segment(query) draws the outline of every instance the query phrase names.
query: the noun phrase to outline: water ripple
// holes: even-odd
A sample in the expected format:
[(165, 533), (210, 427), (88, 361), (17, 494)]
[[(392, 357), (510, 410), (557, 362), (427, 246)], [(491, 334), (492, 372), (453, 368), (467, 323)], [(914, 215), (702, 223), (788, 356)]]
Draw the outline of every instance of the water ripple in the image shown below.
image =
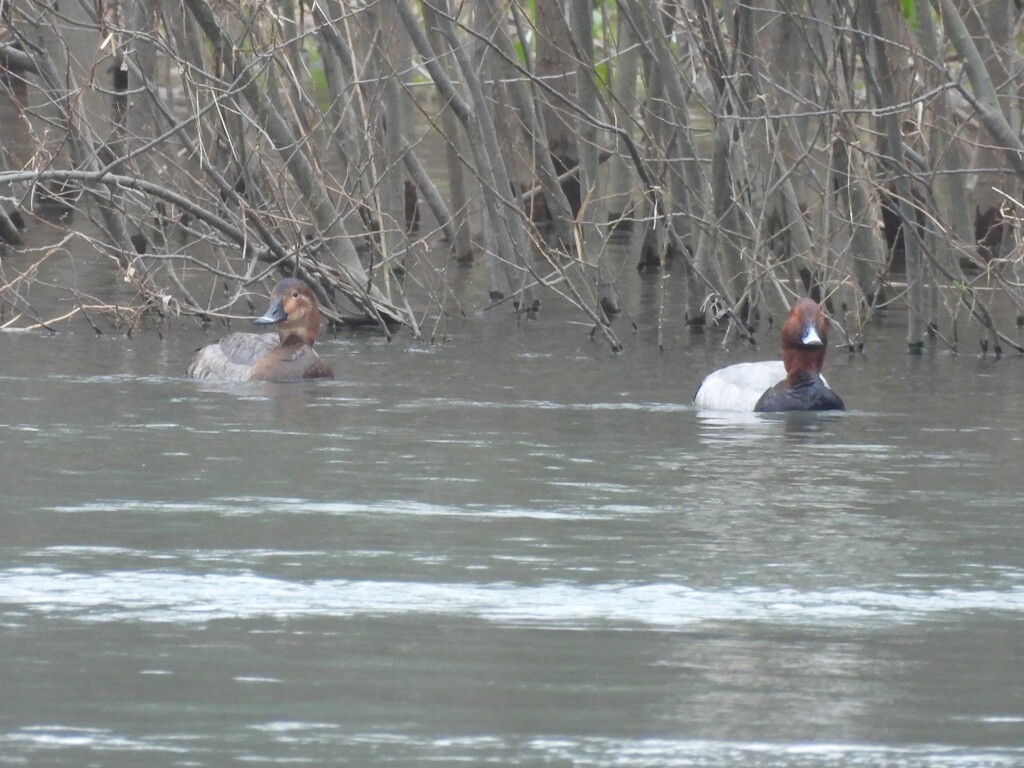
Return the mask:
[[(581, 510), (573, 508), (563, 509), (532, 509), (516, 506), (483, 506), (472, 502), (463, 507), (448, 506), (404, 499), (387, 499), (373, 502), (311, 501), (299, 498), (262, 496), (239, 496), (210, 499), (196, 502), (161, 502), (126, 500), (97, 501), (49, 507), (50, 511), (66, 514), (104, 514), (128, 512), (138, 514), (182, 514), (197, 513), (227, 517), (292, 514), (373, 517), (381, 514), (434, 517), (459, 517), (516, 519), (567, 520), (581, 520)], [(589, 519), (608, 519), (617, 511), (613, 507), (606, 510), (600, 510), (584, 515)]]
[(184, 754), (189, 751), (187, 747), (146, 739), (138, 739), (118, 734), (108, 729), (90, 728), (75, 728), (52, 725), (50, 726), (30, 726), (16, 732), (0, 735), (0, 743), (11, 745), (29, 745), (37, 750), (56, 751), (78, 748), (99, 752), (164, 752)]
[(484, 620), (506, 625), (564, 628), (602, 627), (676, 629), (702, 622), (761, 622), (792, 625), (901, 624), (948, 618), (952, 613), (1024, 614), (1024, 585), (1000, 590), (941, 589), (930, 591), (887, 592), (868, 589), (837, 589), (810, 591), (782, 588), (696, 589), (673, 583), (641, 583), (619, 582), (591, 585), (561, 582), (529, 586), (507, 583), (482, 584), (336, 580), (290, 581), (250, 573), (208, 574), (131, 570), (86, 574), (47, 568), (20, 568), (0, 571), (0, 603), (47, 614), (60, 614), (88, 622), (131, 621), (193, 623), (220, 619), (287, 618), (326, 616), (435, 614)]
[(664, 413), (677, 413), (693, 411), (692, 403), (662, 402), (558, 402), (549, 400), (521, 399), (506, 401), (479, 400), (448, 397), (446, 398), (422, 398), (394, 404), (392, 408), (396, 410), (417, 410), (434, 411), (442, 408), (447, 409), (465, 410), (470, 409), (532, 411), (613, 411)]
[[(852, 768), (884, 765), (893, 768), (998, 768), (1021, 765), (1024, 750), (1007, 747), (972, 748), (941, 744), (926, 744), (901, 747), (867, 744), (731, 741), (670, 738), (629, 739), (625, 738), (556, 736), (537, 738), (520, 738), (489, 735), (447, 736), (418, 736), (388, 732), (353, 732), (329, 722), (274, 721), (250, 726), (251, 731), (271, 742), (249, 743), (241, 751), (231, 738), (227, 747), (237, 759), (254, 762), (317, 762), (313, 757), (294, 754), (296, 749), (333, 750), (335, 759), (364, 757), (365, 764), (378, 761), (383, 751), (392, 757), (389, 762), (412, 765), (432, 763), (457, 764), (493, 763), (509, 766), (564, 763), (583, 768), (676, 768)], [(205, 747), (197, 736), (132, 739), (101, 729), (76, 729), (57, 726), (33, 726), (0, 736), (0, 745), (34, 754), (85, 749), (91, 754), (130, 753), (186, 753)], [(289, 757), (278, 753), (287, 748)]]

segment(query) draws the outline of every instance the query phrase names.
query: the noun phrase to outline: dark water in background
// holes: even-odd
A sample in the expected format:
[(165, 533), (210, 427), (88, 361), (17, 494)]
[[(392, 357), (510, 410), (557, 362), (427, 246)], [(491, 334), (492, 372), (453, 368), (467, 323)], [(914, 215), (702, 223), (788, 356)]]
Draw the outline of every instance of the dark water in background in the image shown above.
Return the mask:
[(164, 340), (149, 332), (130, 339), (75, 333), (0, 335), (0, 660), (0, 766), (224, 766), (240, 764), (693, 766), (1024, 765), (1024, 425), (1024, 361), (931, 353), (912, 359), (903, 354), (900, 316), (884, 321), (862, 357), (831, 351), (826, 370), (852, 411), (843, 415), (804, 417), (715, 416), (694, 412), (689, 399), (704, 371), (748, 356), (673, 330), (659, 354), (648, 322), (617, 357), (570, 329), (555, 309), (524, 325), (502, 310), (449, 327), (450, 342), (437, 346), (358, 335), (323, 339), (321, 353), (333, 363), (338, 381), (308, 385), (215, 385), (180, 378), (192, 350), (209, 338), (182, 321)]

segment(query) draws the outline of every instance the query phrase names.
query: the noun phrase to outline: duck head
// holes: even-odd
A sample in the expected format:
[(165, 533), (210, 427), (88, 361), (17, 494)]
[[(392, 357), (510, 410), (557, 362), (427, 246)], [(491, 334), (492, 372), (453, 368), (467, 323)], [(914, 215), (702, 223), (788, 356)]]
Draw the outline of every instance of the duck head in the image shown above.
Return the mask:
[(264, 315), (253, 320), (254, 325), (278, 325), (280, 344), (301, 343), (312, 345), (315, 341), (319, 328), (319, 312), (316, 298), (307, 284), (299, 279), (287, 278), (279, 282), (274, 288), (270, 298), (270, 304)]
[(782, 327), (781, 340), (781, 352), (788, 379), (793, 384), (801, 375), (812, 374), (819, 374), (823, 365), (827, 346), (827, 329), (828, 323), (818, 304), (810, 298), (801, 298), (793, 306)]

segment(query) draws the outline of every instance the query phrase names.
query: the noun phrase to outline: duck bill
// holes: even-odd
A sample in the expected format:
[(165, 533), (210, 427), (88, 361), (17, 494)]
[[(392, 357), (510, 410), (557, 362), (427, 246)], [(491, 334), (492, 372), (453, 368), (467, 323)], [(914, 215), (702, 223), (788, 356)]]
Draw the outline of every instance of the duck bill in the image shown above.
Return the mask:
[(801, 338), (801, 344), (806, 347), (810, 347), (814, 348), (824, 346), (823, 342), (814, 326), (807, 326)]
[(257, 325), (270, 325), (282, 322), (287, 319), (287, 314), (284, 310), (281, 300), (273, 300), (265, 313), (261, 317), (253, 319), (253, 323)]

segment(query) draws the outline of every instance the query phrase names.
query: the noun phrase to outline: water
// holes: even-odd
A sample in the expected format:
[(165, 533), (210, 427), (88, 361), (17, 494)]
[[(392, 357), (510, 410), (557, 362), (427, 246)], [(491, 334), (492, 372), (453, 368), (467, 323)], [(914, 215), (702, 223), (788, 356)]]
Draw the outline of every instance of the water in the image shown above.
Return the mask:
[(615, 357), (552, 313), (522, 325), (502, 311), (452, 327), (450, 343), (436, 346), (357, 335), (323, 340), (321, 352), (334, 366), (338, 381), (305, 385), (217, 385), (180, 378), (191, 352), (208, 337), (183, 323), (165, 336), (0, 335), (0, 461), (4, 500), (0, 531), (0, 766), (225, 766), (243, 764), (621, 766), (999, 766), (1024, 764), (1024, 565), (1021, 360), (902, 354), (899, 317), (883, 322), (864, 357), (830, 353), (829, 378), (851, 408), (847, 414), (785, 417), (699, 415), (688, 403), (703, 372), (746, 355), (673, 330), (662, 354), (644, 329)]

